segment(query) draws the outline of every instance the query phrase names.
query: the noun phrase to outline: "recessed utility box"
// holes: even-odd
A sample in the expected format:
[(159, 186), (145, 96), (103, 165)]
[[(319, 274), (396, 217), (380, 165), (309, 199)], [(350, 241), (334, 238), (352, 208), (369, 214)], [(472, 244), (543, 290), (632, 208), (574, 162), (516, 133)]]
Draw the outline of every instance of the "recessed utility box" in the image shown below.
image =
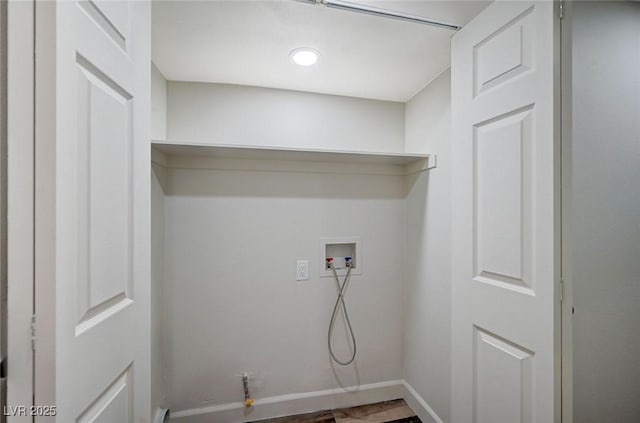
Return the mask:
[(344, 276), (347, 272), (346, 262), (345, 257), (351, 257), (352, 266), (351, 275), (357, 275), (362, 273), (362, 250), (360, 237), (335, 237), (331, 238), (320, 238), (320, 252), (321, 256), (320, 261), (320, 277), (334, 277), (333, 271), (327, 265), (326, 258), (330, 257), (333, 258), (333, 264), (336, 271), (339, 276)]

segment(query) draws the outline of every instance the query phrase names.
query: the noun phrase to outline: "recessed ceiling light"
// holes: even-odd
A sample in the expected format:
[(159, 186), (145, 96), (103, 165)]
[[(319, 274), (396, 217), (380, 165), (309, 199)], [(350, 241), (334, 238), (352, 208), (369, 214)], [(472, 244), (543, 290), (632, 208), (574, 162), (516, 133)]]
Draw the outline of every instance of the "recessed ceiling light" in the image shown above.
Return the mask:
[(319, 58), (319, 54), (316, 50), (311, 48), (304, 47), (293, 50), (290, 54), (290, 59), (296, 64), (302, 66), (309, 66), (313, 65), (318, 62)]

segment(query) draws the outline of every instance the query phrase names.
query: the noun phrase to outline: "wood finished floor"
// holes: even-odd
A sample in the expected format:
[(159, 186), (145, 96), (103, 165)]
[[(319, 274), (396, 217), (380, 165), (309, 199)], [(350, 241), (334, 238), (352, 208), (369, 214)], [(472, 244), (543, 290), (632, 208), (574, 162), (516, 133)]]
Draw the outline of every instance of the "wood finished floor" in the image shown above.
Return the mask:
[(421, 423), (420, 419), (416, 416), (403, 399), (395, 400), (349, 408), (327, 411), (323, 411), (299, 415), (257, 421), (253, 423), (364, 423)]

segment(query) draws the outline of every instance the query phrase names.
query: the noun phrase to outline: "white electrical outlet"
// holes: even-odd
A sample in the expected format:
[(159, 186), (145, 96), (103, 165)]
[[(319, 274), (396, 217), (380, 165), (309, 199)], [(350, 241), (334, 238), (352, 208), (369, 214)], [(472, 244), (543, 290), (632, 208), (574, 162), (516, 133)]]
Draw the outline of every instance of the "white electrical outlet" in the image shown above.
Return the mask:
[(298, 260), (296, 263), (296, 279), (297, 281), (308, 280), (309, 278), (309, 261), (307, 260)]

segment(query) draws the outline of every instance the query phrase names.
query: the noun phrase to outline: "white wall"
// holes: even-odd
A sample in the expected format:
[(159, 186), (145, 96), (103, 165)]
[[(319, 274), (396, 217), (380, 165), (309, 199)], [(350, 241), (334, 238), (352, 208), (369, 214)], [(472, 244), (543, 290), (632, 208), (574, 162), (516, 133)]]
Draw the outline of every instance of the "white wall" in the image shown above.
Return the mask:
[(405, 105), (405, 151), (409, 153), (416, 153), (437, 154), (438, 150), (445, 148), (448, 152), (448, 146), (450, 138), (450, 112), (451, 108), (450, 81), (450, 69), (447, 68), (428, 84)]
[(221, 84), (180, 82), (169, 81), (168, 86), (167, 114), (168, 118), (168, 138), (174, 140), (206, 141), (221, 144), (230, 144), (317, 148), (393, 152), (404, 151), (404, 103), (392, 102), (264, 88)]
[(156, 139), (161, 140), (166, 138), (167, 132), (167, 81), (153, 62), (151, 64), (151, 125), (152, 139)]
[(574, 421), (581, 423), (609, 422), (630, 423), (640, 421), (640, 280), (640, 89), (640, 2), (574, 2), (573, 7), (573, 29), (572, 168), (572, 254), (565, 259), (572, 260), (575, 315), (573, 319), (573, 357)]
[[(251, 375), (252, 396), (260, 398), (402, 379), (402, 363), (404, 212), (403, 178), (399, 176), (329, 174), (180, 169), (171, 170), (166, 200), (166, 261), (167, 303), (165, 327), (168, 380), (168, 401), (172, 411), (243, 401), (243, 393), (240, 374), (245, 371)], [(363, 274), (353, 276), (346, 298), (358, 344), (357, 366), (332, 366), (327, 349), (327, 329), (336, 294), (332, 278), (319, 278), (319, 247), (320, 237), (361, 236)], [(309, 281), (295, 281), (295, 261), (309, 259), (311, 277)], [(346, 356), (346, 339), (342, 324), (338, 324), (337, 353)]]
[[(412, 182), (406, 201), (406, 266), (404, 334), (404, 378), (443, 421), (449, 421), (450, 409), (451, 293), (450, 287), (451, 209), (450, 118), (450, 73), (448, 69), (428, 85), (406, 105), (407, 125), (407, 151), (436, 153), (438, 160), (437, 168), (418, 175)], [(421, 416), (425, 422), (431, 422), (431, 417)]]

